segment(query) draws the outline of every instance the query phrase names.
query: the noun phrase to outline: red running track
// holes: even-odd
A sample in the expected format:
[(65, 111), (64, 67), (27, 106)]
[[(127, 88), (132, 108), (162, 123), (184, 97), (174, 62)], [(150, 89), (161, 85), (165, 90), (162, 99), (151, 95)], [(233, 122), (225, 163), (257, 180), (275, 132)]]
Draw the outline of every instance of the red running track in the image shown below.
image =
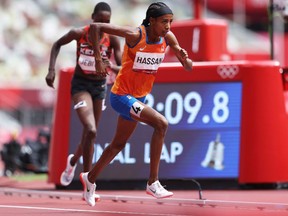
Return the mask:
[[(0, 209), (1, 215), (52, 215), (54, 216), (66, 214), (89, 215), (93, 214), (106, 216), (111, 215), (157, 215), (162, 216), (175, 215), (189, 215), (202, 216), (219, 215), (223, 216), (238, 215), (248, 216), (252, 215), (259, 216), (274, 215), (280, 216), (288, 215), (288, 207), (285, 201), (288, 197), (287, 192), (283, 191), (207, 191), (203, 194), (210, 199), (206, 199), (207, 204), (200, 204), (195, 195), (195, 191), (176, 191), (174, 197), (163, 201), (157, 202), (148, 197), (141, 191), (100, 191), (99, 193), (104, 198), (93, 207), (88, 206), (85, 201), (81, 200), (81, 192), (40, 191), (21, 189), (16, 191), (12, 188), (1, 188), (0, 199), (1, 200)], [(186, 200), (188, 203), (182, 203), (178, 201)], [(120, 198), (116, 201), (116, 197)]]
[(288, 216), (288, 194), (286, 190), (259, 190), (255, 191), (231, 190), (203, 191), (203, 200), (199, 199), (197, 190), (181, 191), (174, 191), (174, 196), (168, 199), (158, 200), (146, 195), (144, 191), (98, 191), (101, 197), (101, 201), (97, 202), (95, 207), (88, 206), (81, 198), (82, 191), (62, 191), (56, 190), (51, 186), (37, 188), (33, 183), (18, 185), (1, 184), (0, 180), (0, 216), (13, 215), (28, 215), (54, 216), (73, 215), (90, 215), (113, 216), (125, 215), (132, 216), (140, 215), (151, 216), (214, 216), (253, 216)]

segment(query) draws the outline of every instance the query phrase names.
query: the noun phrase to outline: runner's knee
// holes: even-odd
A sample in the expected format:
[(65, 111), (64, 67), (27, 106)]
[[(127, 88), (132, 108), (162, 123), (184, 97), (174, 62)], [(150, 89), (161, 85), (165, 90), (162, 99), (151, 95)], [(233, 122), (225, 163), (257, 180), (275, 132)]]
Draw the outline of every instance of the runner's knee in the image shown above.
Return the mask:
[(166, 134), (168, 127), (168, 123), (167, 119), (163, 116), (162, 115), (157, 117), (157, 121), (154, 127), (155, 130), (160, 133), (164, 136)]
[(85, 134), (88, 139), (95, 139), (96, 137), (97, 131), (95, 127), (90, 126), (86, 125), (88, 126), (83, 126), (85, 127), (84, 132), (85, 130)]

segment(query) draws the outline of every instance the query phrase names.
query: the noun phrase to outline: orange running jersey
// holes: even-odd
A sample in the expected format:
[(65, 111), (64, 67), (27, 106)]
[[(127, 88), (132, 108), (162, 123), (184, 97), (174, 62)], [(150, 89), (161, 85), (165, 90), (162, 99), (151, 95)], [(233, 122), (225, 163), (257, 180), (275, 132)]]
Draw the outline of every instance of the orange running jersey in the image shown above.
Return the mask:
[(151, 92), (157, 71), (160, 65), (164, 58), (167, 45), (165, 38), (161, 37), (159, 42), (155, 43), (149, 43), (148, 40), (148, 35), (147, 37), (145, 26), (139, 26), (141, 36), (140, 40), (134, 47), (129, 47), (125, 44), (123, 53), (122, 62), (122, 67), (119, 72), (113, 85), (111, 91), (116, 94), (122, 95), (129, 94), (137, 98), (145, 96)]
[[(84, 30), (85, 31), (83, 35), (77, 43), (77, 63), (85, 74), (91, 74), (96, 73), (95, 70), (95, 61), (93, 48), (91, 44), (89, 43), (88, 36), (90, 26), (86, 26), (85, 25)], [(110, 59), (111, 55), (110, 38), (108, 34), (104, 33), (103, 36), (100, 41), (100, 50), (102, 58), (106, 58)]]

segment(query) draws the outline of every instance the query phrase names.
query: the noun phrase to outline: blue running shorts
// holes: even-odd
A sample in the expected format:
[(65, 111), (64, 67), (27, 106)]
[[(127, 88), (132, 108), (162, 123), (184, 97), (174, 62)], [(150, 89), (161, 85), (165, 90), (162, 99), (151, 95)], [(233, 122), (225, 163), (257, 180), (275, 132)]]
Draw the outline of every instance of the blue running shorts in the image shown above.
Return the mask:
[(130, 112), (133, 105), (133, 103), (135, 107), (135, 101), (138, 105), (140, 104), (136, 102), (139, 101), (140, 101), (144, 103), (146, 96), (140, 98), (136, 98), (130, 95), (118, 95), (111, 92), (110, 93), (110, 103), (113, 109), (120, 114), (123, 118), (127, 120), (134, 121), (131, 117), (131, 116)]

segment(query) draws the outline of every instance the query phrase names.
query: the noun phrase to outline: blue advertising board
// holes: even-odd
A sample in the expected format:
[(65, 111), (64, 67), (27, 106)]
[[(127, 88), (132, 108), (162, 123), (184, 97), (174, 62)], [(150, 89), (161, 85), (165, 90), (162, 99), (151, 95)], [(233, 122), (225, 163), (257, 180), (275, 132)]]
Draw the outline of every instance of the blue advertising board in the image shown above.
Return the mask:
[[(169, 123), (169, 127), (167, 132), (161, 157), (159, 177), (163, 179), (204, 178), (237, 178), (239, 165), (240, 132), (241, 116), (242, 86), (241, 82), (201, 82), (197, 83), (155, 83), (153, 90), (146, 98), (146, 103), (155, 109), (166, 117)], [(126, 146), (104, 170), (100, 175), (99, 180), (122, 180), (126, 179), (135, 180), (147, 179), (149, 172), (149, 158), (150, 141), (153, 129), (145, 124), (139, 123), (135, 131), (127, 143)], [(104, 149), (114, 137), (118, 114), (112, 109), (109, 103), (109, 95), (107, 95), (107, 100), (104, 105), (104, 110), (102, 114), (94, 147), (94, 152), (93, 163), (99, 158)], [(69, 153), (74, 152), (80, 140), (82, 128), (75, 111), (72, 109), (71, 116), (70, 139)], [(76, 172), (76, 177), (82, 171), (82, 166), (78, 166)]]

